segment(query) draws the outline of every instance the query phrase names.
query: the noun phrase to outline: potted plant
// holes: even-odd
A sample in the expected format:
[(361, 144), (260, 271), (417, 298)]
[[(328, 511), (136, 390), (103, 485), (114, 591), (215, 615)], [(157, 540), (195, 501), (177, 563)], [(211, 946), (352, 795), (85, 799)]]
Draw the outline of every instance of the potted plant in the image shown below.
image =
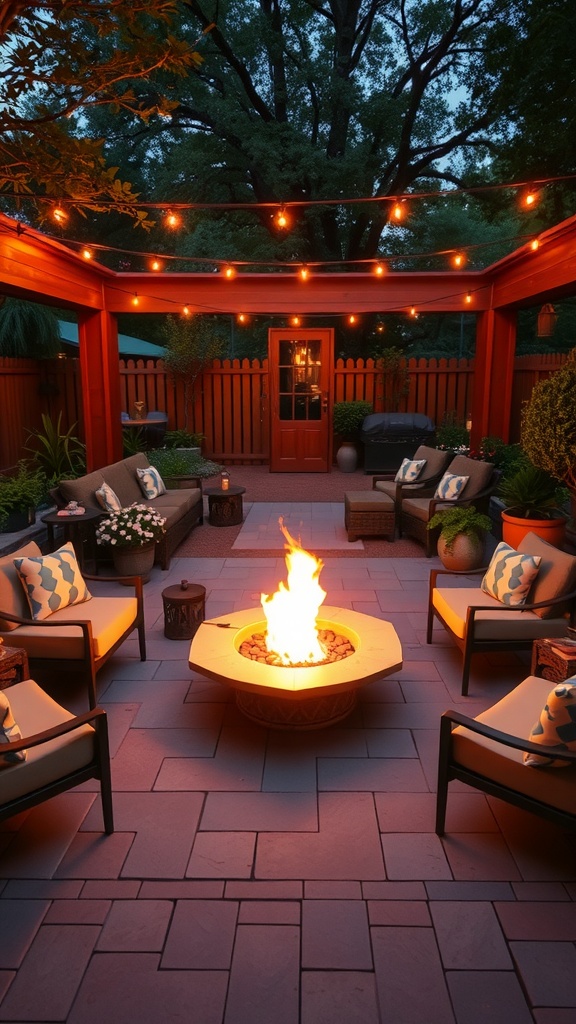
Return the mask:
[(43, 430), (30, 431), (26, 448), (35, 464), (46, 474), (49, 487), (56, 486), (62, 478), (74, 478), (85, 473), (86, 452), (85, 445), (74, 433), (76, 422), (64, 433), (62, 429), (62, 411), (60, 411), (55, 424), (47, 414), (42, 414)]
[(488, 515), (479, 512), (474, 506), (459, 506), (438, 510), (427, 523), (427, 528), (433, 530), (439, 529), (438, 546), (438, 554), (444, 566), (449, 569), (463, 571), (475, 569), (482, 565), (484, 553), (484, 542), (486, 534), (490, 532), (492, 523)]
[(360, 431), (364, 418), (373, 412), (371, 403), (361, 400), (352, 400), (333, 403), (333, 431), (340, 438), (341, 442), (336, 454), (336, 459), (339, 469), (343, 472), (354, 472), (357, 467), (358, 461), (357, 443), (359, 439)]
[(168, 447), (154, 450), (147, 452), (149, 461), (159, 472), (167, 487), (178, 488), (200, 486), (200, 481), (219, 474), (223, 467), (216, 463), (206, 459), (194, 451)]
[(567, 517), (559, 506), (561, 491), (560, 484), (541, 468), (529, 463), (501, 482), (498, 493), (505, 505), (501, 513), (503, 524), (502, 539), (512, 547), (516, 548), (526, 533), (533, 532), (557, 547), (563, 547)]
[(549, 377), (536, 383), (522, 412), (521, 443), (532, 463), (553, 477), (567, 488), (570, 496), (572, 521), (570, 527), (573, 532), (576, 515), (576, 417), (574, 413), (576, 406), (576, 347), (570, 353), (564, 366)]
[(176, 430), (167, 431), (164, 438), (164, 444), (167, 448), (174, 449), (183, 449), (187, 451), (192, 450), (199, 455), (201, 452), (201, 445), (204, 438), (203, 434), (196, 432), (191, 432), (186, 429), (174, 429)]
[(23, 459), (18, 464), (16, 473), (11, 476), (0, 476), (0, 532), (19, 532), (35, 522), (37, 508), (46, 492), (46, 479), (43, 472), (39, 469), (31, 470)]
[(96, 529), (96, 541), (98, 545), (108, 548), (115, 568), (118, 574), (124, 576), (142, 575), (146, 583), (154, 562), (156, 543), (164, 533), (165, 518), (145, 504), (134, 503), (116, 512), (110, 513), (105, 519), (101, 520)]

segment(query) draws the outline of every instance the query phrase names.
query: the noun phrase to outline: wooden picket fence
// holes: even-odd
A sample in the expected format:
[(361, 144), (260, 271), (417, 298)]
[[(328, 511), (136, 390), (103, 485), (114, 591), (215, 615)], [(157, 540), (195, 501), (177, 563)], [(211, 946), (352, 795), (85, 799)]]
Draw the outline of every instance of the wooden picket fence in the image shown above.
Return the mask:
[[(268, 463), (269, 455), (268, 360), (215, 360), (198, 381), (189, 410), (185, 409), (183, 388), (168, 374), (161, 360), (120, 359), (121, 408), (131, 414), (135, 401), (144, 400), (147, 410), (167, 411), (169, 429), (185, 428), (205, 434), (204, 454), (219, 461), (243, 463)], [(12, 468), (23, 455), (29, 431), (42, 428), (41, 413), (46, 413), (55, 421), (61, 410), (64, 429), (75, 424), (75, 433), (82, 438), (84, 430), (79, 363), (76, 357), (46, 361), (0, 358), (0, 471)], [(409, 389), (399, 400), (394, 411), (420, 412), (439, 425), (447, 414), (463, 424), (473, 405), (474, 360), (454, 359), (409, 359), (404, 365), (408, 371)], [(390, 411), (387, 382), (372, 359), (336, 360), (334, 376), (334, 401), (361, 399), (370, 402), (375, 411)], [(515, 362), (510, 441), (519, 441), (521, 409), (536, 382), (559, 368), (567, 359), (563, 354), (518, 357)]]

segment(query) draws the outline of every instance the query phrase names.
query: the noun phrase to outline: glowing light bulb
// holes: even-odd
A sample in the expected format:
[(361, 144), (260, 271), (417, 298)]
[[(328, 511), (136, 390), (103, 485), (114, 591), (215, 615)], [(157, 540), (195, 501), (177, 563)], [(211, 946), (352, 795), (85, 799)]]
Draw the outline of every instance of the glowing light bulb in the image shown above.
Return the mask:
[(289, 227), (290, 220), (286, 211), (285, 208), (281, 208), (278, 212), (275, 217), (275, 222), (277, 227), (281, 229), (285, 229)]
[(385, 325), (381, 322), (379, 322), (376, 326), (376, 331), (379, 333), (383, 333), (385, 330)]
[(135, 293), (132, 299), (132, 305), (136, 307), (140, 304), (140, 301), (137, 293)]
[(348, 322), (351, 326), (352, 325), (356, 324), (357, 320), (357, 318), (355, 314), (350, 314), (348, 317)]
[(536, 197), (533, 191), (529, 191), (526, 195), (524, 199), (524, 204), (528, 207), (534, 205), (536, 201)]
[(170, 229), (174, 230), (178, 228), (181, 224), (181, 217), (176, 213), (169, 211), (166, 215), (164, 221), (165, 225)]
[(531, 241), (530, 246), (531, 250), (533, 251), (537, 251), (539, 247), (539, 240), (535, 238)]
[(410, 308), (410, 316), (415, 318), (417, 315), (416, 309), (414, 306)]
[(82, 257), (86, 260), (91, 260), (93, 255), (92, 251), (87, 247), (82, 248)]
[(456, 268), (460, 268), (464, 265), (465, 261), (464, 255), (461, 253), (456, 253), (453, 257), (452, 263)]
[(184, 316), (188, 316), (191, 315), (191, 311), (189, 306), (188, 305), (184, 305), (182, 312)]
[(237, 321), (242, 324), (246, 323), (248, 318), (247, 318), (246, 314), (242, 313), (239, 313), (237, 317)]
[(375, 264), (374, 268), (374, 272), (376, 276), (383, 276), (385, 272), (385, 267), (383, 263), (379, 261)]
[(151, 270), (156, 272), (161, 270), (162, 266), (161, 261), (157, 258), (153, 258), (150, 264)]
[(57, 204), (52, 210), (51, 216), (60, 226), (66, 223), (68, 219), (68, 214), (66, 210), (61, 206)]
[(472, 295), (469, 291), (466, 295), (465, 300), (466, 303), (469, 304), (472, 302)]
[(300, 326), (301, 320), (299, 316), (296, 315), (292, 317), (290, 322), (293, 327), (297, 327)]
[(226, 279), (230, 280), (235, 277), (236, 272), (234, 267), (230, 265), (225, 267), (223, 272)]
[(301, 279), (301, 280), (305, 281), (308, 279), (309, 275), (309, 271), (308, 267), (304, 266), (302, 266), (299, 271), (299, 275)]
[(393, 219), (397, 221), (401, 221), (404, 217), (405, 213), (404, 200), (395, 202), (392, 211), (392, 215)]

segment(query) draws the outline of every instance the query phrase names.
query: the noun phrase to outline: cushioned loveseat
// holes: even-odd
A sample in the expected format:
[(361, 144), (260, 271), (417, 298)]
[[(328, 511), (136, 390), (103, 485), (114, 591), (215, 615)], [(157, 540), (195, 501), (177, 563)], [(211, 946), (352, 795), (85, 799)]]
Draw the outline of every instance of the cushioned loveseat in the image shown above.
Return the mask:
[(203, 501), (201, 488), (168, 489), (154, 498), (146, 498), (137, 470), (145, 471), (150, 468), (150, 462), (144, 453), (137, 453), (113, 464), (108, 465), (76, 479), (60, 481), (59, 487), (52, 493), (58, 505), (63, 508), (71, 501), (76, 501), (83, 507), (100, 511), (105, 515), (106, 511), (95, 493), (105, 485), (115, 493), (123, 508), (136, 502), (150, 506), (166, 518), (165, 533), (157, 543), (156, 562), (168, 570), (172, 553), (195, 525), (203, 522)]

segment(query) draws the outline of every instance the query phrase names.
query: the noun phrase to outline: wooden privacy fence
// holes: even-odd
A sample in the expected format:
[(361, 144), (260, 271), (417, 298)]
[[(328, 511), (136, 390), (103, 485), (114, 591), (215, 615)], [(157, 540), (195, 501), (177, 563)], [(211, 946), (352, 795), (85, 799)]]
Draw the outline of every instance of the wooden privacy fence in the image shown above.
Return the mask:
[[(135, 401), (144, 401), (148, 411), (167, 411), (169, 429), (185, 428), (205, 435), (204, 454), (219, 461), (267, 463), (269, 456), (268, 360), (215, 360), (197, 382), (189, 410), (185, 409), (184, 388), (169, 375), (161, 360), (119, 360), (121, 408), (131, 415)], [(41, 429), (43, 411), (55, 420), (61, 410), (64, 430), (77, 423), (75, 432), (83, 439), (84, 431), (79, 362), (76, 358), (45, 361), (0, 358), (0, 470), (12, 467), (23, 455), (29, 430)], [(439, 425), (447, 414), (463, 424), (473, 405), (474, 360), (454, 359), (410, 359), (399, 364), (408, 371), (408, 391), (399, 398), (393, 411), (385, 398), (387, 383), (373, 359), (336, 360), (334, 374), (334, 401), (361, 399), (370, 402), (375, 411), (422, 412)], [(519, 441), (521, 408), (537, 381), (555, 371), (565, 362), (565, 354), (518, 357), (515, 361), (510, 441)]]

